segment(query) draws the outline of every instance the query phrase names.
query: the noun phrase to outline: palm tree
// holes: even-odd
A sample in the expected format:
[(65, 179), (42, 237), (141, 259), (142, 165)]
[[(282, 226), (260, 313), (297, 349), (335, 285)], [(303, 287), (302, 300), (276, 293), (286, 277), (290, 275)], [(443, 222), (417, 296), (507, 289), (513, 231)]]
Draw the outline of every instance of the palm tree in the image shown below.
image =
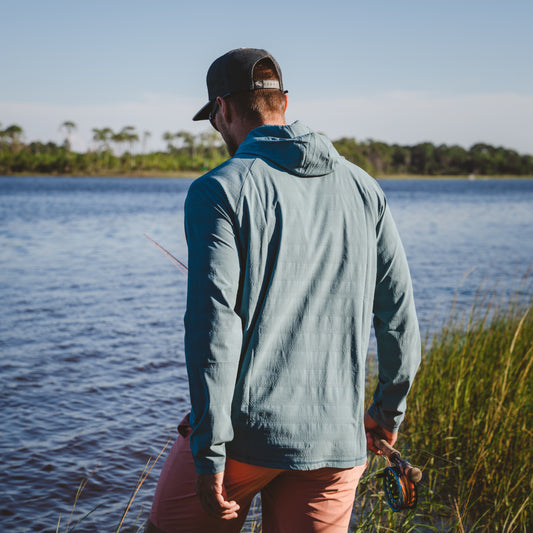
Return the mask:
[(146, 130), (143, 132), (142, 141), (142, 152), (145, 153), (146, 153), (146, 147), (148, 139), (151, 137), (151, 132)]
[(110, 150), (109, 142), (113, 134), (112, 130), (108, 127), (106, 127), (101, 129), (95, 128), (92, 129), (93, 135), (93, 140), (98, 143), (101, 145), (97, 148), (101, 151)]
[(4, 130), (4, 136), (9, 138), (11, 143), (11, 150), (16, 151), (19, 147), (21, 140), (23, 136), (23, 130), (20, 126), (13, 124)]
[(116, 142), (118, 152), (122, 151), (121, 150), (121, 146), (125, 141), (123, 130), (122, 131), (114, 133), (114, 131), (111, 135), (111, 139), (115, 144)]
[(132, 153), (134, 144), (139, 141), (139, 137), (137, 133), (135, 131), (135, 127), (131, 126), (127, 126), (122, 129), (121, 133), (123, 137), (124, 141), (130, 144), (130, 153)]
[(175, 137), (182, 139), (184, 147), (188, 149), (190, 154), (191, 158), (194, 159), (196, 154), (196, 146), (195, 137), (192, 133), (182, 130), (176, 133)]
[(75, 123), (71, 121), (65, 121), (60, 125), (59, 129), (66, 129), (67, 134), (64, 144), (67, 151), (67, 152), (70, 151), (71, 146), (71, 142), (72, 132), (77, 129), (77, 127)]
[(163, 134), (163, 138), (167, 143), (167, 148), (169, 152), (172, 152), (175, 148), (176, 147), (172, 144), (172, 140), (176, 137), (176, 135), (170, 132), (166, 132)]
[(110, 141), (112, 140), (113, 132), (109, 127), (98, 129), (100, 128), (93, 128), (93, 140), (98, 143), (97, 150), (100, 154), (96, 156), (96, 160), (101, 159), (109, 168), (110, 159), (112, 155), (110, 147)]
[(125, 142), (129, 143), (130, 147), (129, 154), (129, 158), (130, 168), (133, 168), (133, 149), (135, 142), (139, 142), (139, 137), (135, 130), (134, 126), (127, 126), (122, 129), (121, 134)]

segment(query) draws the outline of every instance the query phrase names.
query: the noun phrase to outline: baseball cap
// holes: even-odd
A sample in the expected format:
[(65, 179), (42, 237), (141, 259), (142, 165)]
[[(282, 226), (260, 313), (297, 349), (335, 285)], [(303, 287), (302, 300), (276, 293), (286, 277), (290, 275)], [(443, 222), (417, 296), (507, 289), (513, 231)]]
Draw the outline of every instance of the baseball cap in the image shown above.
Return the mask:
[[(283, 91), (281, 69), (272, 55), (265, 50), (252, 48), (240, 48), (228, 52), (214, 61), (209, 68), (206, 79), (207, 83), (209, 101), (193, 116), (193, 121), (204, 120), (208, 119), (215, 99), (219, 96), (224, 97), (236, 92), (251, 91), (259, 89), (277, 89)], [(256, 64), (263, 59), (270, 59), (277, 73), (279, 80), (253, 80), (253, 71)]]

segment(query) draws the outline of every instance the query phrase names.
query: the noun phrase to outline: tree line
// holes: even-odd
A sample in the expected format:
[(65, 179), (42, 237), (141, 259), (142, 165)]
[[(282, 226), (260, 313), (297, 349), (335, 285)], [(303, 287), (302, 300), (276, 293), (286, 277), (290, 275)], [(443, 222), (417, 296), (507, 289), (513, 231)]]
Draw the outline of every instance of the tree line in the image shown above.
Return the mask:
[[(166, 144), (166, 150), (147, 152), (147, 142), (151, 135), (149, 131), (138, 133), (134, 126), (125, 126), (117, 132), (108, 127), (92, 129), (93, 146), (83, 153), (72, 151), (72, 137), (76, 129), (76, 123), (66, 120), (59, 126), (66, 136), (62, 144), (35, 141), (25, 144), (23, 128), (15, 124), (2, 129), (0, 123), (0, 174), (32, 173), (45, 174), (105, 175), (203, 172), (213, 168), (227, 159), (228, 155), (221, 137), (216, 131), (195, 134), (182, 130), (175, 132), (165, 132), (162, 137)], [(533, 176), (533, 156), (520, 154), (514, 150), (478, 143), (467, 149), (457, 145), (435, 144), (426, 142), (410, 145), (389, 144), (373, 140), (358, 141), (353, 138), (344, 137), (332, 142), (340, 154), (377, 177), (391, 175), (427, 175), (436, 177), (446, 175), (473, 175), (496, 176), (500, 175)]]

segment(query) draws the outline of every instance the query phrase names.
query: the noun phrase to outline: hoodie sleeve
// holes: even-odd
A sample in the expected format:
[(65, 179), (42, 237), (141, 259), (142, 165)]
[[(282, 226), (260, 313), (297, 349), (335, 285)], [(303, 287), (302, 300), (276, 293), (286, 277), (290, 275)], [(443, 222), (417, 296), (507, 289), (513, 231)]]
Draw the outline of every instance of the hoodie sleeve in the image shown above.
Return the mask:
[(242, 342), (242, 323), (235, 310), (239, 284), (239, 256), (233, 226), (230, 206), (220, 186), (210, 180), (198, 180), (191, 185), (185, 204), (185, 228), (188, 247), (188, 282), (187, 305), (185, 317), (185, 352), (191, 400), (191, 448), (197, 473), (210, 474), (223, 471), (225, 466), (225, 445), (234, 438), (231, 420), (231, 407), (237, 374)]
[(420, 363), (420, 335), (414, 302), (412, 284), (406, 257), (394, 222), (386, 201), (377, 226), (377, 273), (373, 307), (374, 317), (374, 326), (377, 342), (379, 368), (377, 385), (369, 412), (373, 419), (386, 429), (393, 432), (397, 431), (403, 419), (406, 406), (406, 398)]

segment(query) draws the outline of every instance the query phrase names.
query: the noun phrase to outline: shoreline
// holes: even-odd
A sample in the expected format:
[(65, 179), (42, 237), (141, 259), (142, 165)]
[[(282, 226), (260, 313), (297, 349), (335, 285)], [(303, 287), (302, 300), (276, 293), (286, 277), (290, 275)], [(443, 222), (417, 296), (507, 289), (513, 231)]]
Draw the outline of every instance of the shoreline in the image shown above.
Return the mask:
[(161, 178), (178, 179), (183, 178), (194, 179), (203, 175), (205, 172), (191, 171), (134, 171), (126, 173), (115, 173), (111, 172), (99, 173), (49, 173), (27, 172), (21, 172), (5, 174), (0, 175), (0, 178), (9, 177), (35, 177), (68, 178)]
[[(191, 170), (193, 171), (134, 171), (126, 173), (115, 173), (109, 172), (100, 174), (78, 173), (42, 173), (20, 172), (0, 175), (0, 178), (9, 177), (49, 177), (72, 178), (139, 178), (196, 179), (209, 171), (202, 172)], [(528, 179), (533, 179), (533, 175), (503, 175), (499, 176), (489, 175), (430, 175), (408, 174), (393, 174), (389, 175), (379, 175), (373, 176), (377, 181), (386, 180), (466, 180), (472, 181), (487, 180)]]

